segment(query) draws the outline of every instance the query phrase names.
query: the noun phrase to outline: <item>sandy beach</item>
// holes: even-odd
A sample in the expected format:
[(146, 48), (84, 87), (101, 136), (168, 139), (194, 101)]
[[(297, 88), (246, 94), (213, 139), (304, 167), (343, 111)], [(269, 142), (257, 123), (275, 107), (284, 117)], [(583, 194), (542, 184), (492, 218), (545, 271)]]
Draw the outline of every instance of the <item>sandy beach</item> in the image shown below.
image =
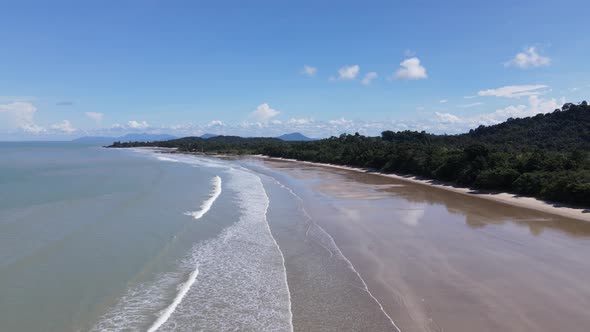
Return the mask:
[[(500, 199), (480, 199), (480, 195), (417, 180), (337, 166), (263, 158), (257, 158), (253, 161), (273, 170), (272, 176), (291, 188), (302, 197), (311, 218), (331, 235), (343, 254), (352, 264), (377, 300), (402, 331), (454, 331), (459, 332), (486, 331), (588, 331), (590, 320), (584, 308), (590, 307), (590, 286), (584, 281), (590, 273), (590, 265), (585, 258), (590, 252), (590, 224), (573, 218), (561, 217), (562, 212), (549, 214), (532, 206), (509, 204)], [(293, 293), (304, 290), (305, 284), (289, 283)], [(287, 259), (287, 272), (296, 274), (301, 267), (291, 267)], [(304, 306), (310, 302), (300, 303), (293, 297), (294, 308)], [(294, 322), (306, 319), (294, 313)], [(367, 305), (359, 305), (359, 310), (369, 310)]]
[(494, 201), (522, 208), (530, 209), (574, 219), (590, 222), (590, 208), (579, 208), (568, 206), (563, 204), (547, 202), (536, 198), (520, 196), (504, 192), (498, 193), (481, 192), (468, 188), (460, 187), (434, 180), (424, 179), (414, 176), (405, 176), (388, 173), (378, 172), (360, 168), (339, 165), (301, 161), (293, 159), (277, 158), (259, 155), (253, 157), (274, 160), (279, 160), (344, 170), (365, 173), (369, 173), (402, 181), (405, 181), (426, 186), (433, 188), (450, 191), (457, 193)]

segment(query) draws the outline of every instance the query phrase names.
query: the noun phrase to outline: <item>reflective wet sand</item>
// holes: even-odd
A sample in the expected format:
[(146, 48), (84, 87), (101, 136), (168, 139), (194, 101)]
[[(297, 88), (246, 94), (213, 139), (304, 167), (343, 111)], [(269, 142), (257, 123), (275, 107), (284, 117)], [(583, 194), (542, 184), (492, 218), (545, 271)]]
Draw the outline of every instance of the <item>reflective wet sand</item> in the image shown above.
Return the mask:
[[(375, 175), (281, 161), (253, 161), (271, 169), (274, 177), (286, 184), (302, 197), (311, 218), (331, 235), (340, 249), (359, 272), (371, 291), (403, 331), (590, 331), (590, 223), (572, 220), (428, 187)], [(292, 290), (297, 286), (290, 283)]]

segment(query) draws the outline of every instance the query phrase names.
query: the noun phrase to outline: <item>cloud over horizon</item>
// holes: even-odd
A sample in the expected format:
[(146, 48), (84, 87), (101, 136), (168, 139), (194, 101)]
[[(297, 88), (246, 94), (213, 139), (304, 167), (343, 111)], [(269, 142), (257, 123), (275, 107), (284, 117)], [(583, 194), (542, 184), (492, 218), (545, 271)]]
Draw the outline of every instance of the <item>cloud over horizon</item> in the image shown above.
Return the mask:
[(18, 129), (28, 133), (37, 134), (46, 130), (44, 128), (36, 124), (34, 118), (37, 109), (31, 102), (16, 101), (6, 104), (0, 104), (0, 119), (5, 118), (0, 124), (4, 123), (7, 128)]
[(77, 131), (77, 129), (73, 127), (69, 120), (64, 120), (59, 123), (53, 124), (50, 128), (67, 134), (71, 134)]
[(99, 127), (102, 125), (102, 122), (104, 115), (103, 113), (95, 112), (85, 112), (85, 115), (93, 121), (94, 121), (96, 126)]
[(256, 110), (251, 113), (250, 116), (255, 119), (255, 120), (263, 123), (267, 122), (272, 118), (278, 115), (280, 112), (276, 110), (271, 108), (268, 103), (264, 103), (260, 105), (259, 105)]

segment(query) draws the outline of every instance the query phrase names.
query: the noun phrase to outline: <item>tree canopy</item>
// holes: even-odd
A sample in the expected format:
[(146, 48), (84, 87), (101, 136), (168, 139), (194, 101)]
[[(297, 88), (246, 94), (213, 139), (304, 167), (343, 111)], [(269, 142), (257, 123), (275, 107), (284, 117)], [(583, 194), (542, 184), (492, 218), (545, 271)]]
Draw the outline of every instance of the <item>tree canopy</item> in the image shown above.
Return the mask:
[(413, 131), (385, 131), (378, 137), (345, 134), (320, 140), (304, 142), (287, 142), (274, 138), (245, 138), (233, 136), (221, 136), (205, 139), (197, 137), (189, 137), (159, 142), (114, 143), (112, 147), (152, 146), (163, 147), (173, 147), (189, 152), (243, 154), (261, 154), (269, 156), (369, 168), (382, 171), (421, 176), (479, 189), (504, 191), (561, 202), (590, 206), (590, 107), (585, 101), (577, 105), (569, 103), (551, 113), (516, 119), (509, 118), (506, 122), (491, 126), (481, 126), (461, 135), (438, 135)]

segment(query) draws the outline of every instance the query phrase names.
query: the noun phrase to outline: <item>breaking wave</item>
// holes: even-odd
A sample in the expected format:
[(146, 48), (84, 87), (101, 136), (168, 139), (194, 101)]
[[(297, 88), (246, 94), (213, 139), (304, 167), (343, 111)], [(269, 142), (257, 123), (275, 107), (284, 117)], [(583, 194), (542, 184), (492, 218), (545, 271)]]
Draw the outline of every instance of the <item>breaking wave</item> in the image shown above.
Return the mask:
[(221, 194), (222, 190), (222, 181), (219, 176), (215, 176), (212, 181), (213, 185), (213, 189), (212, 190), (209, 198), (204, 201), (201, 205), (200, 210), (191, 212), (186, 212), (185, 215), (191, 216), (196, 220), (197, 220), (204, 216), (211, 208), (213, 204)]
[[(293, 331), (291, 305), (284, 258), (269, 228), (266, 216), (269, 200), (260, 178), (248, 170), (232, 168), (228, 163), (224, 167), (226, 186), (234, 198), (228, 207), (241, 212), (238, 220), (213, 237), (196, 243), (173, 271), (161, 274), (149, 282), (130, 287), (122, 298), (100, 320), (94, 327), (92, 331), (125, 331), (129, 330), (170, 331)], [(210, 162), (191, 156), (187, 163), (202, 166)], [(215, 188), (221, 188), (221, 179), (217, 177)], [(223, 163), (213, 163), (212, 167), (221, 167)], [(177, 159), (184, 163), (185, 157)]]

